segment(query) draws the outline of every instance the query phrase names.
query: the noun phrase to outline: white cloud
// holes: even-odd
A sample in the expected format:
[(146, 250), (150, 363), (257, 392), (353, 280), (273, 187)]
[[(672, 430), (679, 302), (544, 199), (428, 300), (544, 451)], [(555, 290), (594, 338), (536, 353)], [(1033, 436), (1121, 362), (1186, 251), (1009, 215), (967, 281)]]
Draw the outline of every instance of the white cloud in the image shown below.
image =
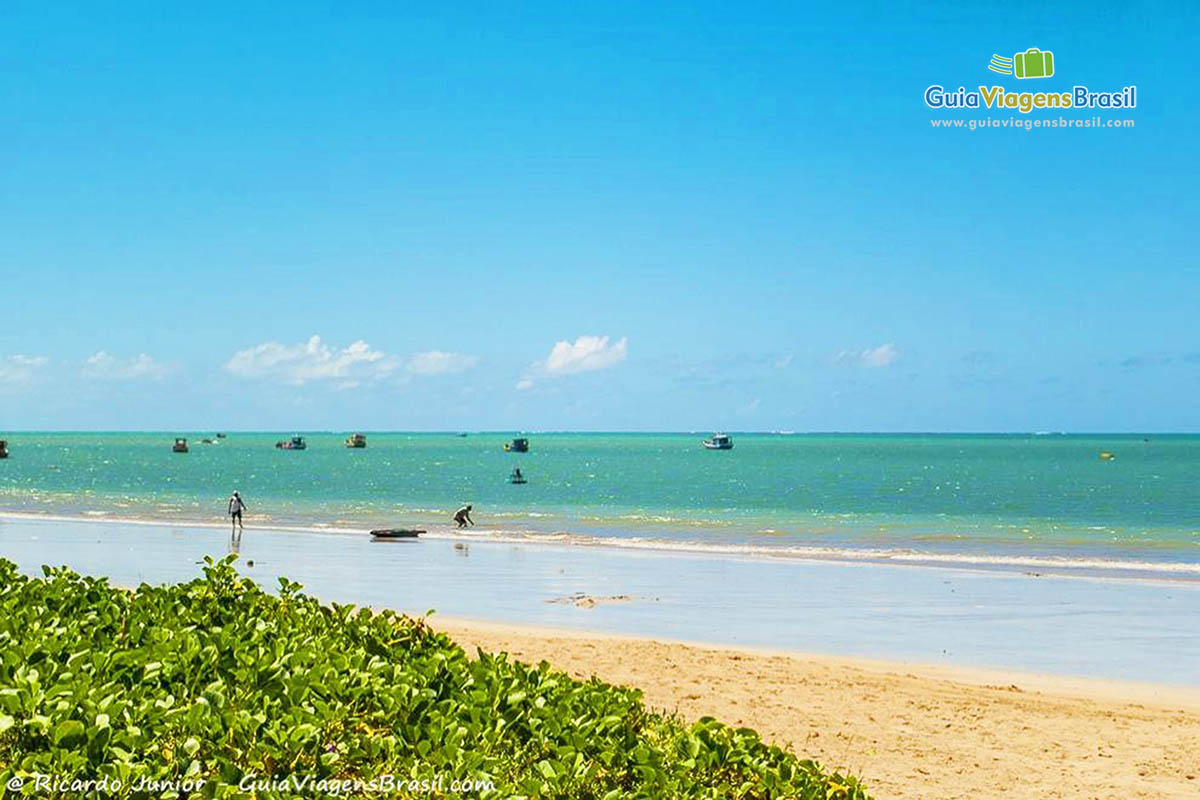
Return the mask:
[(143, 353), (131, 359), (121, 359), (113, 356), (104, 350), (100, 350), (87, 359), (81, 372), (84, 378), (107, 380), (138, 379), (160, 379), (170, 371), (170, 367)]
[(545, 373), (563, 375), (609, 368), (623, 361), (627, 355), (627, 339), (623, 337), (610, 347), (608, 336), (584, 336), (577, 337), (574, 343), (560, 341), (555, 344), (544, 364)]
[(420, 375), (438, 375), (458, 373), (466, 371), (478, 363), (478, 357), (435, 350), (416, 354), (407, 362), (407, 370), (412, 373)]
[(864, 351), (861, 355), (861, 362), (863, 367), (873, 368), (884, 367), (890, 365), (899, 357), (899, 353), (892, 343), (887, 343), (875, 348)]
[(302, 385), (310, 381), (338, 380), (341, 385), (355, 384), (363, 379), (377, 379), (395, 371), (399, 365), (399, 360), (381, 351), (372, 349), (364, 340), (355, 341), (342, 350), (334, 350), (324, 343), (318, 335), (313, 335), (306, 343), (290, 346), (271, 341), (236, 353), (224, 367), (232, 374), (248, 378), (280, 380), (291, 385)]
[(26, 384), (32, 380), (36, 372), (49, 363), (49, 359), (45, 356), (30, 356), (19, 354), (6, 357), (0, 357), (0, 384)]
[(888, 343), (861, 351), (851, 350), (842, 350), (834, 356), (834, 363), (841, 365), (856, 366), (866, 368), (882, 368), (890, 365), (898, 359), (900, 354), (892, 343)]
[(774, 362), (774, 367), (777, 369), (782, 369), (790, 366), (793, 362), (795, 357), (794, 354), (786, 354), (776, 358)]
[(559, 376), (606, 369), (613, 367), (625, 360), (628, 351), (627, 338), (623, 337), (610, 345), (610, 337), (585, 335), (577, 338), (573, 343), (565, 340), (556, 342), (545, 360), (534, 363), (519, 381), (516, 388), (521, 390), (532, 388), (538, 376)]

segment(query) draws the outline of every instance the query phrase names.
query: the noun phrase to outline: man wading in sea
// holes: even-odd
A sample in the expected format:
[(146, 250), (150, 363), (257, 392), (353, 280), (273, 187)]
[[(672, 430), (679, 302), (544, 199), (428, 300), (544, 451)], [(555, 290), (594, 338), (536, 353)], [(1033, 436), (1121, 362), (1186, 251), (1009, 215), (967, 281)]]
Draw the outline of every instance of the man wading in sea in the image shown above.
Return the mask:
[(470, 517), (470, 511), (472, 510), (472, 506), (468, 504), (456, 511), (454, 515), (454, 521), (458, 523), (458, 527), (462, 528), (466, 527), (468, 523), (474, 526), (474, 522)]
[(238, 491), (234, 491), (229, 501), (228, 512), (231, 517), (231, 525), (233, 532), (237, 532), (243, 529), (242, 518), (243, 512), (247, 507), (241, 498)]

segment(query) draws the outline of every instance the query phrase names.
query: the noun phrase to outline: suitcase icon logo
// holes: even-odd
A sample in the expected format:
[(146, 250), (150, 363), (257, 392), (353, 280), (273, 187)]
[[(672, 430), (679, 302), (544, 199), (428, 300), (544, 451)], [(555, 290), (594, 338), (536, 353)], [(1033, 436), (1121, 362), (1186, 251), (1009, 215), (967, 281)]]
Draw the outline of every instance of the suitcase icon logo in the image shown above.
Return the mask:
[(987, 69), (1001, 74), (1012, 75), (1019, 79), (1040, 78), (1050, 77), (1054, 75), (1054, 62), (1053, 53), (1049, 51), (1042, 51), (1037, 48), (1030, 48), (1022, 53), (1016, 53), (1012, 58), (993, 54)]
[(1014, 54), (1014, 73), (1017, 78), (1021, 79), (1050, 77), (1054, 75), (1054, 64), (1053, 53), (1049, 51), (1041, 51), (1036, 48), (1031, 48), (1023, 53)]

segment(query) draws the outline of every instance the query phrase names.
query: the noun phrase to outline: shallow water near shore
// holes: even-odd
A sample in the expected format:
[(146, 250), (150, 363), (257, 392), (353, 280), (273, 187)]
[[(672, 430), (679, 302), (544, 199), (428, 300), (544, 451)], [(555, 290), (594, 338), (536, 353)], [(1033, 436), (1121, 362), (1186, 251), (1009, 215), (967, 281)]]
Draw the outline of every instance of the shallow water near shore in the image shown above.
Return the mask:
[[(361, 533), (311, 533), (250, 528), (241, 540), (239, 569), (269, 589), (284, 575), (323, 600), (392, 608), (416, 615), (432, 609), (449, 616), (783, 650), (1200, 686), (1200, 587), (1192, 582), (1074, 578), (940, 568), (742, 558), (504, 542), (442, 540), (375, 542)], [(42, 564), (64, 564), (83, 573), (107, 576), (115, 585), (184, 581), (200, 575), (202, 558), (230, 553), (228, 530), (171, 525), (25, 520), (0, 519), (0, 556), (16, 562), (23, 571), (38, 575)], [(629, 601), (584, 606), (550, 601), (578, 594), (599, 597), (629, 596)]]
[[(284, 526), (361, 528), (396, 525), (441, 526), (459, 504), (472, 501), (494, 535), (534, 541), (567, 537), (578, 543), (731, 555), (899, 560), (1021, 569), (1051, 567), (1128, 571), (1200, 579), (1200, 496), (1194, 490), (1200, 456), (1200, 437), (1191, 435), (809, 435), (735, 434), (735, 450), (717, 453), (700, 448), (700, 434), (530, 434), (532, 452), (516, 455), (502, 450), (508, 434), (371, 434), (363, 451), (342, 447), (345, 434), (312, 433), (306, 451), (280, 451), (272, 446), (283, 434), (233, 433), (211, 445), (200, 444), (203, 433), (190, 433), (191, 453), (171, 453), (172, 436), (159, 433), (8, 433), (13, 457), (0, 463), (0, 512), (195, 522), (220, 519), (230, 490), (240, 488), (258, 521)], [(506, 475), (518, 464), (530, 481), (510, 486)]]

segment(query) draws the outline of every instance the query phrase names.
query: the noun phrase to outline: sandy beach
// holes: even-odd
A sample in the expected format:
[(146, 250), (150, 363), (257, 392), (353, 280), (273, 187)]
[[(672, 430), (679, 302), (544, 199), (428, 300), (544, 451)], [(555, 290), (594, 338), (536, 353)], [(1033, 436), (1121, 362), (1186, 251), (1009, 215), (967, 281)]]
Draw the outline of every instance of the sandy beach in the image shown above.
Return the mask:
[(708, 716), (755, 729), (771, 742), (789, 747), (797, 754), (861, 776), (878, 798), (1191, 798), (1200, 796), (1200, 690), (1141, 684), (768, 652), (435, 617), (435, 625), (469, 650), (503, 651), (525, 662), (546, 661), (576, 677), (640, 687), (649, 705), (691, 719)]

